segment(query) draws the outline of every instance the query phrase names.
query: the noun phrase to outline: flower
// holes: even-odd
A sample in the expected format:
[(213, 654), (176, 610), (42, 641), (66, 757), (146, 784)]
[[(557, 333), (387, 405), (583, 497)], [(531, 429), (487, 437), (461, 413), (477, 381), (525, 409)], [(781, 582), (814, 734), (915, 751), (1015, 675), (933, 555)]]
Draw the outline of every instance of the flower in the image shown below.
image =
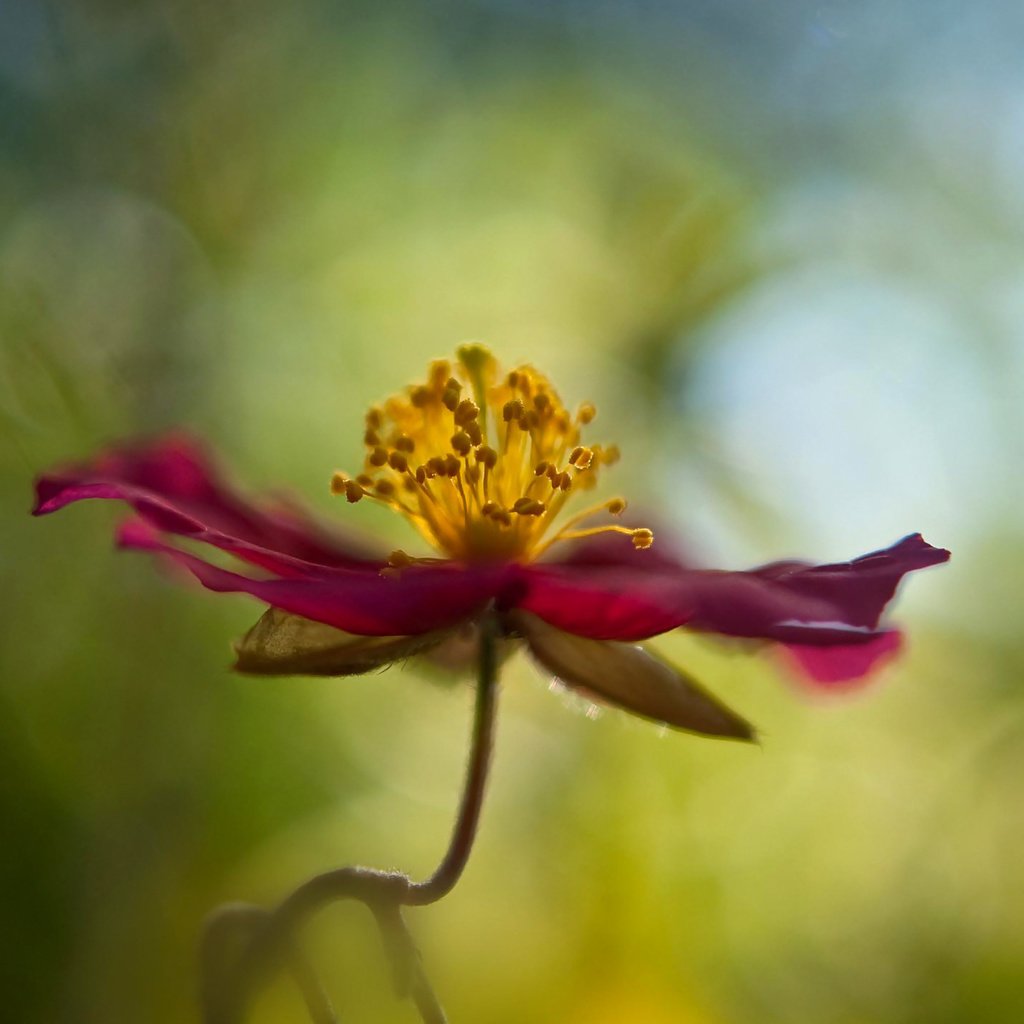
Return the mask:
[[(39, 477), (34, 515), (47, 514), (84, 498), (121, 499), (135, 512), (116, 532), (120, 547), (156, 552), (187, 570), (211, 591), (249, 593), (270, 607), (237, 646), (237, 669), (256, 674), (354, 675), (425, 651), (441, 658), (492, 608), (508, 638), (522, 641), (543, 668), (574, 688), (649, 719), (705, 734), (749, 739), (751, 726), (681, 671), (634, 644), (678, 627), (781, 644), (807, 678), (824, 686), (860, 679), (899, 648), (900, 633), (880, 620), (904, 574), (950, 558), (915, 533), (885, 549), (843, 563), (820, 565), (784, 560), (743, 572), (693, 568), (656, 545), (649, 527), (622, 525), (625, 500), (615, 496), (568, 515), (569, 502), (595, 486), (602, 470), (619, 457), (615, 446), (583, 445), (582, 435), (596, 415), (588, 402), (570, 413), (546, 377), (528, 365), (503, 375), (488, 350), (475, 344), (431, 365), (425, 383), (409, 387), (366, 414), (364, 465), (359, 475), (334, 474), (330, 490), (351, 503), (367, 500), (385, 505), (407, 518), (437, 554), (427, 557), (382, 552), (322, 525), (293, 501), (244, 498), (226, 483), (201, 445), (183, 434), (117, 447), (91, 460)], [(197, 544), (217, 549), (242, 564), (236, 571), (199, 557)]]

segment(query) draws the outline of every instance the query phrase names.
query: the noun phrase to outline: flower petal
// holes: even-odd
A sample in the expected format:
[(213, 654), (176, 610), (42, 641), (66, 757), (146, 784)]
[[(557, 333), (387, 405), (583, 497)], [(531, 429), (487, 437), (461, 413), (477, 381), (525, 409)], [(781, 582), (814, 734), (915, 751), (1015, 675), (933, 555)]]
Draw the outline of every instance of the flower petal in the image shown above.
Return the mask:
[(191, 554), (163, 542), (155, 529), (143, 519), (133, 519), (119, 527), (118, 542), (121, 547), (151, 551), (166, 556), (193, 574), (206, 588), (216, 592), (241, 592), (251, 594), (267, 604), (354, 634), (373, 636), (418, 635), (447, 628), (475, 615), (493, 598), (503, 584), (506, 571), (503, 567), (472, 567), (447, 564), (418, 566), (382, 572), (373, 569), (333, 571), (330, 575), (316, 574), (304, 577), (254, 579), (214, 566)]
[(273, 607), (268, 609), (253, 627), (235, 644), (236, 670), (247, 674), (280, 675), (344, 676), (361, 674), (434, 648), (450, 634), (446, 630), (412, 636), (360, 636), (347, 633), (330, 626)]
[(325, 566), (358, 568), (381, 563), (368, 546), (340, 536), (320, 525), (296, 504), (284, 498), (252, 500), (243, 497), (226, 484), (211, 458), (199, 442), (182, 434), (172, 434), (149, 442), (114, 448), (89, 462), (70, 466), (37, 479), (34, 515), (48, 514), (80, 499), (97, 498), (124, 500), (133, 506), (137, 513), (162, 531), (198, 537), (272, 571), (287, 571), (288, 558)]
[(694, 614), (690, 605), (680, 606), (677, 574), (641, 572), (615, 565), (535, 564), (521, 568), (522, 592), (516, 596), (516, 605), (564, 631), (593, 639), (626, 641), (645, 639), (683, 625)]
[(681, 626), (728, 635), (819, 646), (864, 644), (878, 635), (878, 621), (905, 573), (948, 560), (949, 552), (929, 546), (917, 533), (884, 550), (844, 563), (815, 566), (797, 562), (779, 562), (746, 572), (683, 569), (669, 570), (633, 570), (627, 562), (611, 565), (536, 565), (523, 568), (524, 591), (518, 605), (562, 630), (597, 639), (639, 640)]
[(513, 612), (507, 617), (513, 628), (524, 637), (534, 658), (544, 667), (572, 688), (595, 695), (602, 700), (651, 720), (707, 735), (750, 740), (755, 737), (751, 726), (680, 671), (653, 657), (641, 648), (627, 644), (587, 639), (555, 629), (538, 617), (522, 612)]
[(812, 683), (825, 688), (845, 688), (865, 678), (878, 667), (898, 654), (902, 645), (902, 634), (897, 630), (887, 630), (879, 633), (865, 643), (830, 647), (788, 644), (782, 647), (803, 677)]

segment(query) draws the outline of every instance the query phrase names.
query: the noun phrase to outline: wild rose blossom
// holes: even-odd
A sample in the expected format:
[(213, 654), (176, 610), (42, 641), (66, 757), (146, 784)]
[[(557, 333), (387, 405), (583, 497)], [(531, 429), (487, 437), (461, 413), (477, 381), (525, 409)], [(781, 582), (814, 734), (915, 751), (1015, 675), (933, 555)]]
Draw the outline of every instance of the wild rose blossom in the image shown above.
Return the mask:
[[(710, 735), (750, 739), (752, 727), (684, 674), (635, 644), (678, 627), (783, 645), (809, 680), (825, 686), (859, 680), (899, 647), (900, 633), (880, 620), (905, 573), (946, 561), (950, 555), (913, 534), (887, 548), (837, 565), (782, 561), (746, 571), (695, 569), (660, 549), (650, 528), (620, 523), (627, 502), (618, 496), (572, 511), (568, 508), (619, 456), (615, 446), (585, 445), (582, 434), (596, 416), (593, 404), (583, 403), (571, 414), (547, 379), (528, 365), (503, 375), (489, 351), (475, 344), (431, 365), (425, 382), (408, 388), (367, 412), (363, 469), (355, 477), (336, 472), (330, 489), (351, 503), (367, 500), (386, 505), (407, 519), (438, 555), (384, 554), (331, 529), (291, 502), (244, 497), (226, 483), (200, 443), (180, 434), (123, 446), (39, 478), (34, 515), (47, 514), (86, 497), (124, 500), (136, 514), (117, 529), (119, 546), (157, 553), (187, 570), (211, 591), (249, 593), (270, 607), (237, 646), (237, 669), (258, 674), (350, 675), (362, 672), (429, 651), (440, 658), (492, 608), (508, 638), (521, 641), (544, 669), (578, 690), (655, 721)], [(197, 544), (219, 549), (241, 564), (235, 572), (196, 555)]]

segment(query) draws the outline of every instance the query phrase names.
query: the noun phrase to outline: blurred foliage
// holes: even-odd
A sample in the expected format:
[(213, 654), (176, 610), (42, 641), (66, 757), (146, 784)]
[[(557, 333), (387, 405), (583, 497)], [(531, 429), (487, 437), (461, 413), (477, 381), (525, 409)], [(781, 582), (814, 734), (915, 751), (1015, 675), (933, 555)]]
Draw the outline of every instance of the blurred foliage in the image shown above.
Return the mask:
[[(227, 673), (228, 641), (256, 619), (255, 605), (174, 587), (145, 560), (110, 554), (111, 508), (87, 506), (38, 523), (23, 515), (35, 471), (115, 438), (183, 424), (211, 438), (247, 481), (291, 487), (329, 515), (350, 515), (361, 529), (400, 530), (388, 519), (331, 505), (326, 480), (356, 456), (363, 408), (467, 337), (485, 338), (505, 361), (540, 362), (571, 399), (594, 398), (602, 434), (624, 446), (617, 485), (726, 554), (836, 556), (859, 527), (857, 496), (879, 545), (896, 529), (925, 528), (957, 555), (949, 570), (915, 580), (904, 606), (910, 655), (862, 698), (824, 707), (785, 687), (771, 657), (677, 636), (661, 644), (762, 726), (760, 752), (673, 735), (552, 696), (529, 665), (508, 667), (495, 776), (477, 854), (455, 894), (412, 922), (453, 1021), (684, 1024), (1017, 1022), (1024, 999), (1022, 728), (1020, 390), (1024, 368), (1019, 182), (1005, 171), (1016, 136), (978, 137), (995, 97), (1010, 114), (1021, 83), (988, 76), (1008, 9), (995, 2), (958, 46), (889, 14), (875, 26), (835, 5), (624, 5), (619, 13), (565, 3), (299, 4), (96, 1), (0, 5), (0, 494), (5, 512), (0, 660), (0, 814), (7, 825), (0, 877), (5, 1017), (20, 1024), (194, 1020), (194, 946), (204, 912), (229, 897), (270, 902), (305, 873), (353, 860), (425, 873), (443, 848), (459, 783), (470, 702), (468, 688), (431, 686), (411, 667), (357, 680), (248, 680)], [(368, 921), (333, 911), (316, 927), (314, 949), (351, 1020), (411, 1020), (390, 998)], [(261, 1020), (301, 1020), (288, 993), (271, 993)], [(883, 34), (903, 27), (903, 57), (882, 73)], [(885, 330), (910, 304), (923, 313), (902, 336)]]

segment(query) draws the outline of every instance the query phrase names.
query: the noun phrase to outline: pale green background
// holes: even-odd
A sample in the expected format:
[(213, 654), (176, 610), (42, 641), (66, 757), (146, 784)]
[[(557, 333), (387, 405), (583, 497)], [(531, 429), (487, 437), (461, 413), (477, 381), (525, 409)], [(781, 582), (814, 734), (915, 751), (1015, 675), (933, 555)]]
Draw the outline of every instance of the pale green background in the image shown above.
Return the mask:
[[(668, 733), (613, 712), (592, 717), (519, 660), (506, 671), (495, 772), (479, 845), (462, 884), (444, 904), (410, 916), (454, 1024), (941, 1024), (1019, 1021), (1024, 1013), (1022, 490), (1024, 355), (1024, 26), (1018, 3), (696, 3), (455, 2), (436, 4), (5, 2), (0, 7), (0, 486), (3, 498), (0, 766), (0, 958), (5, 1019), (20, 1024), (163, 1024), (193, 1020), (194, 946), (202, 914), (225, 898), (272, 901), (305, 873), (354, 860), (426, 873), (444, 846), (456, 796), (472, 694), (465, 685), (436, 686), (410, 667), (354, 680), (251, 680), (228, 674), (229, 642), (258, 615), (255, 603), (176, 587), (146, 559), (110, 550), (116, 509), (91, 504), (40, 522), (26, 516), (33, 473), (116, 438), (182, 424), (209, 437), (243, 481), (288, 486), (323, 512), (413, 546), (401, 523), (330, 500), (330, 472), (357, 466), (363, 409), (465, 339), (486, 339), (504, 361), (536, 360), (571, 400), (599, 403), (594, 435), (623, 446), (613, 485), (672, 525), (712, 564), (739, 567), (779, 557), (849, 558), (915, 530), (954, 550), (954, 562), (913, 579), (897, 610), (909, 633), (908, 656), (861, 696), (811, 700), (766, 656), (675, 636), (659, 644), (761, 726), (760, 750)], [(313, 948), (350, 1021), (413, 1021), (412, 1011), (391, 1001), (371, 924), (357, 911), (331, 911), (315, 929)], [(302, 1020), (284, 992), (264, 1004), (260, 1022)]]

